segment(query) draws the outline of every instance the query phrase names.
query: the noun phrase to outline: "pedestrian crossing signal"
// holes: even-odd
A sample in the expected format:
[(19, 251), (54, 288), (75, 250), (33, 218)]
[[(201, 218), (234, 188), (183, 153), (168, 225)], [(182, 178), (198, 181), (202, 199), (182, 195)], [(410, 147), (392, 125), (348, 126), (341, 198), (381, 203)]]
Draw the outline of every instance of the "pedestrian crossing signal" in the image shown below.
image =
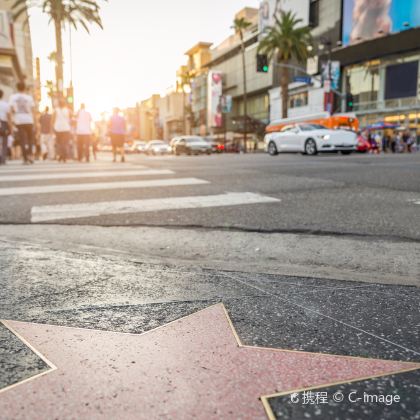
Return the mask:
[(261, 54), (257, 54), (257, 72), (267, 73), (269, 71), (269, 67), (268, 56), (266, 55)]

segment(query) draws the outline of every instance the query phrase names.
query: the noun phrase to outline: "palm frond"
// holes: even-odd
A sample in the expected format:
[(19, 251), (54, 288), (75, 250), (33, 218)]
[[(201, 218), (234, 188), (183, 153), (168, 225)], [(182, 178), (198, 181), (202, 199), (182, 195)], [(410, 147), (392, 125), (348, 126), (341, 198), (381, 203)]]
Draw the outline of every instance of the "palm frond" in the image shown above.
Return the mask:
[(275, 15), (275, 24), (267, 28), (262, 39), (259, 44), (258, 49), (259, 53), (267, 54), (270, 59), (276, 54), (281, 60), (288, 61), (294, 58), (301, 62), (307, 59), (309, 54), (307, 48), (312, 42), (310, 31), (308, 27), (299, 26), (303, 21), (297, 18), (292, 12), (282, 12), (280, 18)]

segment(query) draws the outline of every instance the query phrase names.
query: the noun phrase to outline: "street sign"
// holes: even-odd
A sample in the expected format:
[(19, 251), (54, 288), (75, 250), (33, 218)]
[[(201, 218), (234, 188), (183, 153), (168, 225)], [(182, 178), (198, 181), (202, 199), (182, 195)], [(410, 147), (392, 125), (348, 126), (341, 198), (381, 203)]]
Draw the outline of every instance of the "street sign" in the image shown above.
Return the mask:
[(312, 78), (309, 76), (295, 76), (293, 79), (294, 82), (298, 82), (302, 83), (311, 84), (312, 82)]

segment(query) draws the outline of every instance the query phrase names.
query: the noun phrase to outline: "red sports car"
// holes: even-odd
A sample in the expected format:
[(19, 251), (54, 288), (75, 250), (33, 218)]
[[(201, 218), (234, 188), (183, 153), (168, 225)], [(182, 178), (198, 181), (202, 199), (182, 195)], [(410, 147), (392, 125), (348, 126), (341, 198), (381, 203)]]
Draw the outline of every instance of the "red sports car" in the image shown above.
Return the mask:
[(359, 135), (357, 139), (358, 141), (357, 152), (364, 153), (366, 153), (370, 151), (371, 150), (371, 146), (367, 139), (361, 135)]

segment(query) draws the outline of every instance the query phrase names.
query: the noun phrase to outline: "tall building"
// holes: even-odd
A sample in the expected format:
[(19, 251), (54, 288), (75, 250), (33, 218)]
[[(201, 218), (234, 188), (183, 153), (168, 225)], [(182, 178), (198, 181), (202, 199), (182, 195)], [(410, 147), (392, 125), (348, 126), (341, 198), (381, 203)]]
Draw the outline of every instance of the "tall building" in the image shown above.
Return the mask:
[(5, 0), (0, 0), (0, 88), (4, 91), (6, 96), (10, 95), (15, 89), (16, 84), (18, 80), (24, 80), (29, 88), (33, 89), (34, 85), (32, 49), (30, 29), (29, 24), (25, 23), (27, 19), (27, 13), (22, 14), (15, 22), (13, 19), (11, 9), (13, 2)]
[(139, 139), (150, 141), (148, 140), (158, 139), (160, 136), (159, 109), (160, 95), (155, 94), (149, 98), (140, 102), (138, 107)]
[[(418, 129), (420, 121), (420, 2), (416, 0), (391, 0), (383, 1), (357, 0), (311, 0), (309, 4), (309, 21), (314, 39), (314, 57), (308, 61), (307, 72), (313, 76), (310, 85), (302, 83), (297, 86), (292, 79), (288, 89), (292, 99), (289, 104), (289, 116), (317, 112), (323, 109), (334, 113), (341, 112), (355, 112), (362, 126), (381, 121), (404, 125), (413, 129)], [(279, 118), (279, 102), (280, 88), (271, 91), (271, 118), (275, 117)], [(330, 77), (335, 92), (331, 93), (331, 104), (327, 99), (324, 89), (319, 83)], [(300, 102), (292, 101), (297, 88), (301, 98)], [(305, 0), (299, 0), (293, 5), (297, 7)]]
[[(416, 0), (399, 1), (395, 0), (378, 2), (377, 8), (372, 2), (358, 0), (357, 4), (350, 0), (342, 0), (342, 47), (333, 52), (333, 59), (340, 62), (342, 73), (342, 91), (351, 96), (352, 107), (364, 126), (382, 120), (418, 129), (420, 120), (420, 2)], [(343, 98), (343, 107), (348, 106)]]
[(190, 124), (192, 133), (198, 135), (207, 135), (207, 86), (208, 70), (207, 66), (211, 59), (211, 49), (212, 43), (204, 42), (198, 42), (184, 54), (188, 57), (188, 62), (186, 68), (191, 79), (190, 84), (191, 89), (190, 98)]
[(165, 96), (159, 99), (159, 120), (162, 136), (163, 139), (168, 141), (179, 135), (186, 134), (184, 125), (186, 117), (185, 113), (185, 97), (183, 93), (178, 91), (175, 89), (170, 89)]
[[(211, 60), (207, 65), (209, 70), (208, 87), (207, 91), (211, 92), (215, 85), (215, 81), (220, 74), (222, 82), (219, 96), (209, 93), (207, 103), (208, 108), (207, 131), (214, 135), (227, 135), (231, 138), (235, 133), (240, 134), (244, 129), (243, 76), (243, 70), (240, 35), (235, 33), (211, 50), (212, 56)], [(250, 8), (244, 8), (236, 14), (235, 18), (244, 17), (251, 25), (244, 35), (247, 84), (247, 93), (248, 97), (247, 104), (247, 128), (250, 133), (257, 133), (269, 122), (269, 90), (274, 84), (274, 74), (271, 66), (267, 73), (257, 73), (257, 64), (256, 60), (259, 34), (258, 30), (259, 16), (258, 9)], [(232, 99), (232, 111), (224, 113), (223, 118), (210, 118), (208, 117), (224, 104), (217, 101), (225, 101), (227, 97)]]

